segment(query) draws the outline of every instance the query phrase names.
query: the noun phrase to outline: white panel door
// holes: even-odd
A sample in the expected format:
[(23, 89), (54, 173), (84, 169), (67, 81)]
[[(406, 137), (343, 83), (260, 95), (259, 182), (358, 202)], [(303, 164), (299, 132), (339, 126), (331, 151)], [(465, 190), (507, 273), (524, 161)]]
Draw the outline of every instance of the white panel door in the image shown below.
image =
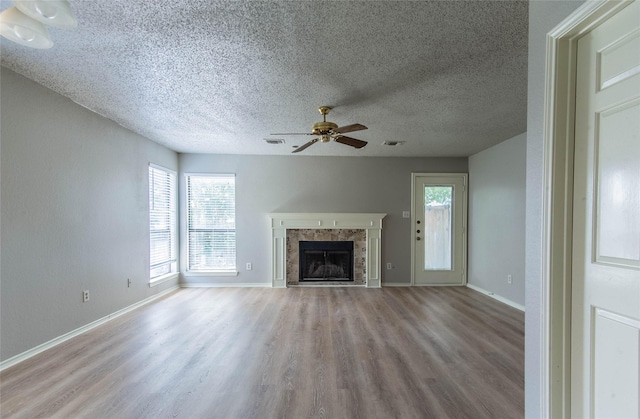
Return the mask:
[(640, 108), (640, 2), (635, 1), (578, 41), (576, 100), (573, 263), (572, 288), (571, 413), (574, 418), (640, 418)]
[(413, 203), (412, 230), (413, 252), (412, 285), (464, 285), (466, 281), (466, 193), (467, 174), (412, 174), (412, 199)]

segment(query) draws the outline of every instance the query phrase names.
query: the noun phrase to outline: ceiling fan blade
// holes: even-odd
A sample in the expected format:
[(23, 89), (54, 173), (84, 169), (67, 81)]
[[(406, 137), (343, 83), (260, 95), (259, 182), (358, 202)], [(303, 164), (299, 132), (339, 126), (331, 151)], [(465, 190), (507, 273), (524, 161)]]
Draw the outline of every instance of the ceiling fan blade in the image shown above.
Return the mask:
[(333, 130), (334, 132), (339, 133), (343, 133), (356, 131), (363, 130), (367, 129), (367, 127), (363, 125), (359, 124), (351, 124), (353, 125), (342, 126), (344, 127), (339, 127)]
[(292, 151), (292, 153), (297, 153), (302, 151), (309, 147), (315, 143), (319, 141), (319, 140), (320, 139), (316, 138), (312, 140), (299, 147)]
[(359, 140), (351, 137), (343, 136), (338, 136), (334, 138), (336, 142), (351, 146), (358, 149), (363, 147), (369, 144), (365, 141)]
[(314, 135), (316, 134), (310, 133), (272, 133), (268, 135)]

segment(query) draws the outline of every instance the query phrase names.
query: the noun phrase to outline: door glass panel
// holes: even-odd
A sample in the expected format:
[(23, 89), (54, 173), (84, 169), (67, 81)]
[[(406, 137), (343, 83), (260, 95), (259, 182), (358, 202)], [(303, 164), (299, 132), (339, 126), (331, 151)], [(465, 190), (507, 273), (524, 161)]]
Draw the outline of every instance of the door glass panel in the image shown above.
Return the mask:
[(424, 236), (424, 270), (452, 270), (452, 218), (453, 186), (424, 186), (424, 207), (425, 211)]

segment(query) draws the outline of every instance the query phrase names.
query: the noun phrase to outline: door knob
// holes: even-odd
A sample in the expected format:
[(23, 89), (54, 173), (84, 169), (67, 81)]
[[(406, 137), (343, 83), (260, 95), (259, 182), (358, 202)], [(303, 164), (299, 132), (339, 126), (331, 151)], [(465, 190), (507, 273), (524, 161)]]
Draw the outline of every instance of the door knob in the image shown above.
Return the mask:
[(419, 241), (422, 239), (419, 237), (415, 238)]
[(422, 231), (418, 230), (417, 229), (417, 233), (420, 233)]

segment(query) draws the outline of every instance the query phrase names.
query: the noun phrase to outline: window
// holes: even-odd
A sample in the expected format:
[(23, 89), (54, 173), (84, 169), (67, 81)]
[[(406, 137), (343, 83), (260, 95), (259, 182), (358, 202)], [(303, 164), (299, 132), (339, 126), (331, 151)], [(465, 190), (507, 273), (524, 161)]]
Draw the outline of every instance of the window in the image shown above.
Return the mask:
[(150, 280), (168, 274), (177, 272), (176, 246), (177, 242), (176, 213), (176, 173), (158, 166), (149, 165), (149, 223), (150, 229)]
[(452, 261), (452, 202), (454, 194), (454, 188), (451, 186), (430, 186), (424, 185), (424, 223), (424, 270), (453, 270)]
[(235, 175), (187, 175), (187, 202), (188, 206), (187, 223), (188, 270), (193, 272), (202, 271), (209, 271), (232, 272), (236, 271), (236, 241), (235, 218)]

